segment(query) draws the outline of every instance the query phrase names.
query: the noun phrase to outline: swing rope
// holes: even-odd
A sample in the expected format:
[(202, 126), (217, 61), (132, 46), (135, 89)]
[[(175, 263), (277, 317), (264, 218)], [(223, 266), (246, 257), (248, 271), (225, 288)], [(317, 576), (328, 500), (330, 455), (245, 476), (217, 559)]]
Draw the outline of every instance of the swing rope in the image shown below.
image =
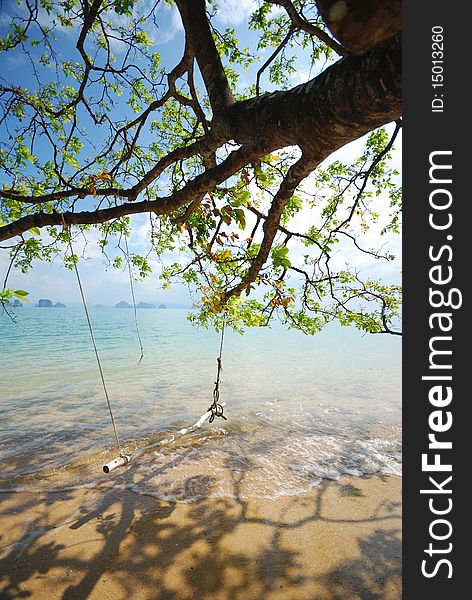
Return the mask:
[[(131, 460), (131, 456), (125, 454), (120, 441), (106, 384), (93, 329), (86, 302), (83, 288), (77, 264), (75, 260), (75, 255), (72, 243), (72, 236), (68, 225), (63, 214), (60, 214), (64, 231), (67, 235), (67, 241), (70, 253), (70, 258), (72, 262), (76, 277), (92, 343), (106, 400), (116, 442), (117, 447), (120, 454), (120, 459), (115, 459), (103, 467), (103, 472), (108, 473), (120, 466), (124, 466)], [(208, 418), (210, 424), (217, 417), (227, 420), (223, 413), (225, 402), (220, 404), (219, 400), (220, 396), (219, 388), (222, 369), (222, 357), (226, 320), (224, 319), (222, 325), (219, 352), (217, 359), (217, 372), (214, 390), (213, 391), (213, 402), (206, 412), (193, 426), (180, 430), (177, 434), (179, 437), (195, 430), (203, 425), (204, 421)], [(135, 319), (136, 329), (141, 350), (141, 356), (138, 363), (139, 365), (143, 357), (143, 349), (138, 324), (136, 310), (136, 305), (127, 240), (125, 237), (126, 252), (128, 263), (128, 270), (130, 278), (130, 284), (135, 312)], [(174, 440), (174, 435), (171, 439), (162, 442), (167, 443)]]
[(215, 417), (219, 417), (225, 420), (227, 420), (223, 413), (223, 405), (219, 403), (219, 398), (220, 394), (219, 389), (220, 381), (220, 377), (222, 369), (222, 355), (224, 339), (225, 327), (226, 321), (223, 321), (220, 342), (219, 355), (217, 358), (217, 374), (215, 383), (215, 387), (213, 391), (213, 401), (212, 405), (208, 409), (212, 413), (209, 419), (209, 423), (212, 423), (214, 421)]
[(137, 364), (139, 365), (143, 359), (144, 355), (144, 351), (139, 328), (138, 322), (136, 301), (135, 297), (132, 270), (130, 256), (128, 246), (127, 238), (125, 235), (125, 246), (130, 286), (131, 294), (133, 303), (135, 327), (140, 348), (140, 356)]
[(66, 222), (63, 213), (61, 217), (64, 229), (67, 235), (68, 244), (72, 261), (76, 276), (84, 310), (97, 363), (107, 404), (110, 416), (116, 442), (121, 457), (126, 459), (126, 456), (121, 445), (116, 426), (105, 380), (97, 347), (93, 330), (87, 307), (84, 293), (78, 268), (74, 256), (74, 252), (72, 244), (72, 239), (69, 227)]

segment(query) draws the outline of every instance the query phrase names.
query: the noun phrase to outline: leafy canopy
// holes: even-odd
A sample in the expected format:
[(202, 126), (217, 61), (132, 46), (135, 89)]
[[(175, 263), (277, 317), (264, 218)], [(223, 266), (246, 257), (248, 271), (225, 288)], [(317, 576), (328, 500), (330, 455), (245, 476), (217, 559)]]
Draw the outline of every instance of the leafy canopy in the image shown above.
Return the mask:
[[(2, 69), (0, 83), (0, 227), (8, 230), (2, 246), (11, 261), (0, 298), (4, 307), (15, 298), (24, 300), (28, 292), (7, 287), (10, 268), (27, 272), (36, 260), (50, 261), (60, 255), (69, 269), (80, 257), (67, 254), (67, 236), (97, 239), (105, 260), (120, 270), (130, 261), (135, 277), (159, 277), (165, 287), (178, 280), (189, 286), (199, 310), (190, 317), (201, 325), (221, 324), (222, 314), (237, 329), (268, 324), (276, 316), (289, 326), (313, 334), (333, 319), (369, 332), (392, 332), (399, 314), (400, 287), (363, 276), (357, 265), (366, 258), (389, 262), (395, 258), (389, 251), (366, 247), (364, 241), (370, 228), (379, 228), (386, 241), (399, 232), (401, 195), (396, 171), (388, 164), (401, 124), (368, 133), (360, 156), (349, 162), (333, 160), (305, 169), (284, 198), (272, 240), (267, 237), (282, 193), (303, 156), (297, 145), (256, 153), (221, 132), (221, 109), (212, 97), (199, 66), (205, 54), (195, 41), (204, 29), (194, 31), (179, 19), (189, 1), (155, 0), (21, 0), (3, 5), (0, 45)], [(222, 0), (205, 3), (212, 47), (221, 59), (225, 80), (235, 103), (291, 88), (302, 78), (306, 82), (337, 61), (344, 51), (325, 27), (314, 2), (306, 0), (254, 2), (252, 14), (237, 27), (226, 26), (228, 4)], [(134, 212), (147, 214), (149, 246), (141, 252), (126, 253), (123, 236), (133, 237)], [(57, 214), (81, 215), (65, 230)], [(297, 26), (286, 7), (288, 3), (302, 19)], [(155, 273), (150, 265), (157, 256), (163, 266)]]

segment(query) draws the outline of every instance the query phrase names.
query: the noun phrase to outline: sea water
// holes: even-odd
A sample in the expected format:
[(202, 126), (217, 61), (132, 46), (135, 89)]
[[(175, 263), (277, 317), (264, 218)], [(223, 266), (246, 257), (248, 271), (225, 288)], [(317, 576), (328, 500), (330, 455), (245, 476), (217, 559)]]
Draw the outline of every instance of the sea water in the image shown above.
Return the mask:
[(354, 329), (331, 325), (316, 336), (306, 336), (276, 324), (271, 328), (252, 329), (243, 334), (226, 331), (220, 392), (227, 420), (219, 419), (163, 447), (159, 442), (196, 421), (211, 404), (220, 338), (217, 333), (193, 327), (187, 320), (188, 311), (180, 309), (139, 309), (139, 325), (145, 356), (138, 366), (140, 352), (132, 309), (94, 308), (89, 309), (119, 436), (127, 452), (137, 455), (127, 467), (104, 476), (101, 466), (117, 454), (110, 418), (83, 311), (79, 308), (16, 308), (16, 323), (3, 314), (0, 318), (0, 395), (2, 412), (0, 422), (0, 490), (15, 489), (53, 490), (73, 486), (92, 486), (105, 477), (122, 487), (164, 499), (190, 501), (206, 497), (274, 497), (299, 493), (327, 478), (338, 479), (343, 473), (359, 476), (372, 473), (401, 474), (401, 338), (387, 335), (363, 335)]

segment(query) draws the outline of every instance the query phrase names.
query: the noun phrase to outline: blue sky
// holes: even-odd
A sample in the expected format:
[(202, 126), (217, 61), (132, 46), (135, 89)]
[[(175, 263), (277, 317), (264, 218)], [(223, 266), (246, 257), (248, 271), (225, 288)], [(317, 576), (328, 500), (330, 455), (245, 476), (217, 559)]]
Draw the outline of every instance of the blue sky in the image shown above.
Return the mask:
[[(92, 233), (85, 249), (85, 259), (80, 262), (80, 271), (89, 303), (114, 304), (122, 299), (130, 301), (130, 293), (127, 269), (119, 270), (110, 268), (96, 243), (97, 237)], [(44, 297), (69, 304), (78, 303), (79, 295), (74, 274), (62, 266), (60, 258), (51, 263), (37, 263), (27, 275), (12, 271), (9, 281), (9, 287), (29, 290), (31, 306), (39, 299)], [(151, 31), (157, 50), (161, 53), (163, 64), (173, 66), (181, 55), (182, 41), (182, 29), (178, 14), (175, 9), (162, 4), (162, 27), (157, 31)], [(247, 31), (245, 24), (248, 16), (257, 4), (256, 0), (219, 0), (220, 11), (214, 25), (222, 28), (235, 27), (243, 45), (252, 45), (255, 39), (254, 34)], [(151, 301), (188, 304), (190, 300), (188, 291), (181, 286), (176, 286), (169, 291), (162, 290), (158, 277), (160, 263), (151, 257), (151, 262), (154, 272), (152, 276), (136, 284), (137, 301)], [(400, 260), (389, 263), (377, 261), (362, 254), (355, 262), (370, 276), (381, 277), (390, 282), (399, 280)], [(132, 219), (133, 233), (129, 241), (129, 252), (146, 253), (148, 249), (147, 241), (148, 215), (138, 215)], [(0, 67), (2, 75), (7, 79), (14, 79), (25, 65), (26, 58), (18, 53), (9, 55)], [(362, 141), (355, 141), (328, 159), (338, 158), (346, 162), (357, 157), (362, 150)], [(293, 86), (316, 74), (309, 71), (306, 56), (300, 54), (297, 63), (297, 71), (292, 77)], [(367, 247), (378, 247), (388, 241), (379, 237), (382, 219), (378, 226), (369, 231), (364, 242)], [(242, 73), (239, 83), (240, 90), (254, 83), (258, 63), (247, 72)], [(400, 251), (400, 236), (389, 237), (388, 248), (399, 257)], [(398, 171), (401, 167), (401, 138), (398, 138), (394, 155), (394, 165)], [(9, 262), (6, 250), (0, 250), (0, 277), (5, 273)], [(305, 213), (296, 218), (301, 228), (310, 219), (310, 215)], [(59, 43), (67, 45), (69, 33), (65, 30), (59, 36)], [(379, 205), (386, 205), (379, 212), (384, 214), (388, 212), (385, 199), (380, 196)], [(0, 22), (9, 21), (5, 4)], [(341, 248), (338, 261), (346, 260)], [(114, 52), (119, 53), (120, 49), (118, 41)], [(260, 53), (261, 61), (265, 60), (266, 53)], [(78, 243), (77, 251), (83, 251), (82, 244)], [(163, 260), (172, 260), (170, 255)]]

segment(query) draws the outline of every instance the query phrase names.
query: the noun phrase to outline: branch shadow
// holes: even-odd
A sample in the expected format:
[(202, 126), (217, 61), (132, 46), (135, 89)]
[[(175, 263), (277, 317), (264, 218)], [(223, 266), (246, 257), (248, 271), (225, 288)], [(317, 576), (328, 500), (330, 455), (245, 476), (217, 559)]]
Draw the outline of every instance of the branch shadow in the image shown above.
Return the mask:
[[(54, 574), (62, 600), (107, 597), (99, 591), (106, 579), (113, 579), (114, 589), (120, 590), (117, 598), (136, 597), (137, 589), (143, 589), (143, 597), (155, 600), (183, 600), (187, 598), (235, 600), (285, 598), (317, 600), (378, 600), (382, 598), (400, 598), (400, 530), (388, 527), (389, 521), (400, 517), (397, 502), (380, 502), (369, 518), (356, 519), (347, 514), (333, 516), (326, 495), (333, 486), (338, 486), (339, 496), (350, 502), (360, 502), (365, 494), (352, 483), (324, 482), (311, 494), (286, 499), (282, 512), (269, 511), (259, 514), (241, 492), (245, 478), (256, 465), (245, 459), (243, 469), (237, 472), (231, 471), (233, 498), (211, 498), (216, 483), (212, 476), (190, 476), (183, 484), (203, 498), (191, 504), (171, 503), (133, 493), (127, 490), (105, 489), (92, 506), (88, 503), (82, 506), (71, 522), (59, 526), (77, 535), (85, 527), (88, 536), (92, 532), (100, 544), (92, 556), (78, 552), (71, 557), (70, 544), (46, 538), (56, 526), (36, 530), (32, 539), (27, 537), (31, 532), (26, 531), (16, 547), (0, 560), (0, 598), (4, 600), (33, 597), (32, 580)], [(335, 527), (363, 523), (376, 524), (375, 533), (357, 539), (358, 557), (347, 560), (322, 573), (307, 567), (304, 528), (319, 523)], [(144, 478), (135, 472), (130, 475), (132, 484), (142, 488), (147, 478), (160, 476), (175, 464), (159, 467)], [(68, 502), (70, 494), (46, 495), (43, 501), (54, 512), (56, 502)], [(287, 543), (287, 532), (300, 533), (301, 544)], [(14, 508), (26, 513), (36, 501), (32, 499)], [(321, 550), (312, 539), (315, 558)]]
[(398, 529), (378, 530), (367, 538), (358, 540), (362, 558), (346, 561), (318, 579), (318, 584), (330, 590), (330, 599), (335, 600), (352, 600), (356, 598), (364, 600), (381, 600), (387, 597), (396, 598), (401, 598), (401, 542)]

